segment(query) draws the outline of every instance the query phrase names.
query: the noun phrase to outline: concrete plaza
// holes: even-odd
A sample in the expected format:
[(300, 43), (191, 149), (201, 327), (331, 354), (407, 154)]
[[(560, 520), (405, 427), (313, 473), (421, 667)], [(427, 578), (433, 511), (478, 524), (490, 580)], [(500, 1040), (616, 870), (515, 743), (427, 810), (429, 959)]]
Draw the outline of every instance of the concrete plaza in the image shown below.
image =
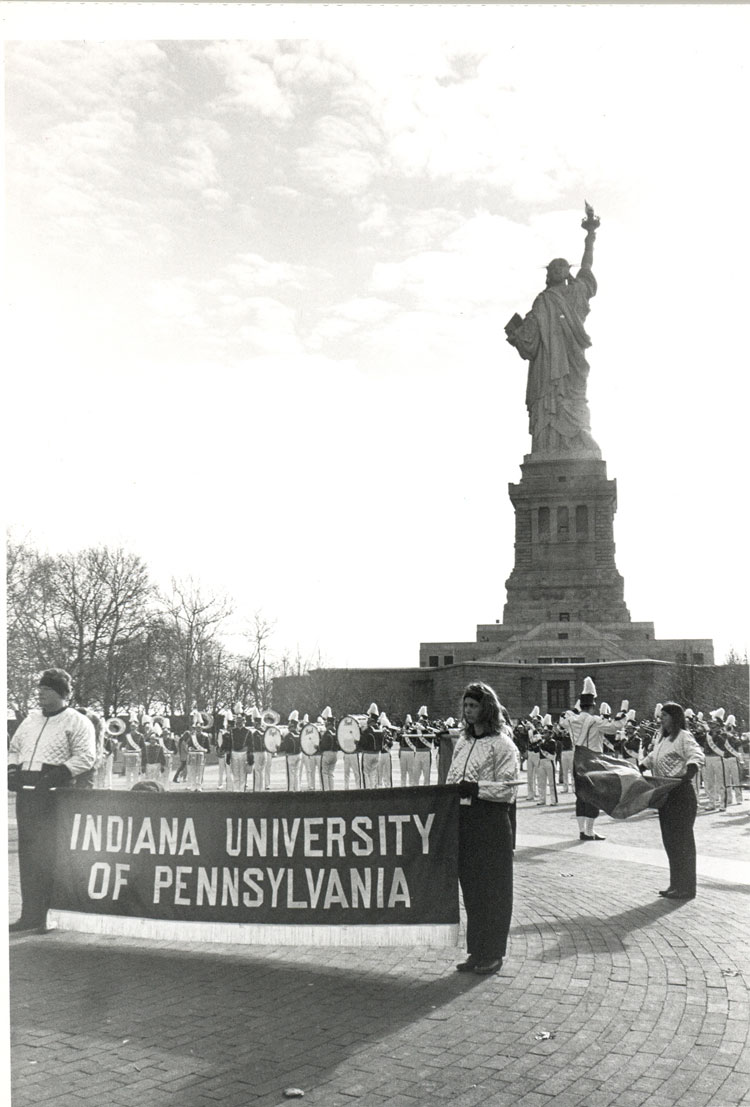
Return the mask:
[[(483, 978), (454, 972), (461, 949), (256, 947), (118, 939), (60, 932), (11, 937), (10, 966), (13, 1107), (236, 1107), (284, 1104), (286, 1088), (303, 1089), (305, 1102), (325, 1107), (343, 1104), (484, 1107), (730, 1107), (750, 1102), (750, 802), (698, 818), (696, 828), (699, 863), (699, 897), (688, 903), (664, 902), (655, 892), (667, 883), (657, 817), (650, 812), (621, 823), (602, 816), (597, 825), (606, 842), (580, 842), (570, 794), (555, 807), (538, 807), (522, 797), (519, 801), (515, 904), (509, 954), (499, 975)], [(11, 803), (9, 828), (10, 916), (19, 909), (15, 823)]]

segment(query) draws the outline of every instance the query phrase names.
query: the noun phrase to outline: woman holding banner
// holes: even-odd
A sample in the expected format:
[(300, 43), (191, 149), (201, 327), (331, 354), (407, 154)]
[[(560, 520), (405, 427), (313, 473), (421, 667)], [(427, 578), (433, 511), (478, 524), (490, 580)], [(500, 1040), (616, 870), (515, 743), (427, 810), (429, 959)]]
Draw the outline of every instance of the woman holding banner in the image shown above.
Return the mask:
[(663, 778), (683, 778), (683, 783), (672, 791), (658, 811), (663, 844), (669, 860), (670, 875), (669, 888), (658, 893), (667, 899), (684, 900), (696, 898), (696, 851), (693, 828), (697, 809), (697, 797), (691, 781), (705, 761), (703, 752), (687, 728), (683, 707), (670, 701), (661, 707), (661, 730), (651, 751), (639, 767), (642, 772), (649, 768), (653, 776)]
[(478, 681), (467, 686), (462, 699), (463, 729), (455, 748), (446, 783), (457, 784), (461, 798), (459, 814), (459, 877), (467, 918), (467, 959), (456, 966), (458, 971), (487, 975), (499, 971), (505, 955), (513, 902), (513, 836), (511, 814), (517, 791), (518, 753), (511, 732), (503, 717), (504, 711), (494, 690)]

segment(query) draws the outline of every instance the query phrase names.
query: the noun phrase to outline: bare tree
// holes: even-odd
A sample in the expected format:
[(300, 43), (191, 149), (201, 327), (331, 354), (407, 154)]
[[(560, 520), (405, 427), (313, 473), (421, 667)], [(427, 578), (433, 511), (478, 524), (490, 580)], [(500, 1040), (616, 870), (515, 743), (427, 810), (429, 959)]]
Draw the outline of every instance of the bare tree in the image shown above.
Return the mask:
[(164, 598), (164, 611), (171, 632), (173, 660), (179, 671), (179, 684), (181, 695), (181, 710), (187, 714), (195, 707), (202, 710), (210, 707), (210, 650), (221, 624), (231, 613), (231, 606), (226, 597), (204, 594), (191, 577), (182, 582), (172, 578), (170, 596)]

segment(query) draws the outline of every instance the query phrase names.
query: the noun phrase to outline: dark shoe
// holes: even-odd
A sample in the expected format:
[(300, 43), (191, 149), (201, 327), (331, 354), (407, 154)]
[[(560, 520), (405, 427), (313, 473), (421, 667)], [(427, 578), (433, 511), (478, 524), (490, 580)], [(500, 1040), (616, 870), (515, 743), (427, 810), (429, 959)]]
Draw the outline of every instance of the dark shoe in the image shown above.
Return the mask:
[(583, 841), (588, 840), (589, 840), (588, 836), (583, 832), (579, 832), (579, 840)]
[(499, 958), (491, 961), (475, 964), (473, 970), (475, 974), (484, 975), (490, 975), (499, 971), (503, 963), (503, 959)]
[(664, 893), (664, 898), (676, 900), (690, 900), (695, 898), (695, 893), (685, 893), (675, 890), (671, 890)]
[(658, 890), (658, 894), (663, 897), (669, 897), (675, 891), (671, 887), (665, 890)]
[(591, 841), (601, 841), (606, 840), (606, 838), (595, 833), (596, 834), (590, 835), (581, 834), (580, 837), (582, 840)]
[(9, 933), (36, 932), (46, 932), (47, 928), (44, 922), (28, 920), (21, 917), (16, 922), (9, 924)]
[(469, 955), (465, 961), (456, 965), (456, 971), (461, 972), (471, 972), (477, 963), (476, 959), (473, 955)]

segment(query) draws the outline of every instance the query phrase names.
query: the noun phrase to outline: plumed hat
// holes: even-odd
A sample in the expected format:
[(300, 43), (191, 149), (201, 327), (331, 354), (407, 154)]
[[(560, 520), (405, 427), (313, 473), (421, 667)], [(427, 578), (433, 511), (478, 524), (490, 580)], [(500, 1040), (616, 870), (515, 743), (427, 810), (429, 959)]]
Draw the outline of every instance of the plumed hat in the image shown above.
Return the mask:
[(456, 727), (455, 726), (455, 720), (453, 717), (449, 717), (449, 718), (445, 720), (445, 725), (450, 728)]
[(611, 708), (609, 704), (603, 701), (600, 706), (600, 714), (607, 717), (611, 716)]
[(657, 703), (654, 710), (654, 718), (657, 719), (659, 718), (662, 711), (663, 707), (662, 703)]
[(720, 708), (714, 710), (710, 712), (711, 718), (717, 721), (724, 722), (725, 712), (725, 708)]
[(369, 706), (367, 714), (370, 716), (379, 714), (379, 710), (377, 705), (374, 701)]
[(635, 709), (628, 709), (626, 717), (627, 721), (631, 722), (635, 722), (636, 716)]
[(288, 718), (288, 722), (295, 722), (299, 721), (299, 712), (295, 709), (289, 714)]
[(540, 717), (540, 710), (538, 705), (535, 705), (532, 710), (529, 717), (533, 719)]
[(730, 714), (726, 719), (725, 725), (730, 728), (736, 728), (736, 719), (734, 715)]
[(418, 717), (428, 717), (428, 710), (425, 704), (419, 708), (418, 713)]
[(404, 721), (404, 725), (409, 726), (407, 725), (412, 725), (413, 721), (411, 714), (407, 714)]
[(589, 707), (595, 702), (597, 694), (595, 685), (593, 679), (587, 676), (584, 680), (583, 689), (580, 698), (580, 703), (581, 707)]
[(619, 711), (622, 712), (627, 713), (629, 706), (629, 701), (625, 698), (621, 703)]
[(326, 706), (323, 710), (321, 714), (322, 720), (329, 720), (332, 716), (332, 710), (330, 706)]
[(552, 726), (552, 719), (551, 714), (547, 713), (544, 717), (542, 721), (544, 726)]

